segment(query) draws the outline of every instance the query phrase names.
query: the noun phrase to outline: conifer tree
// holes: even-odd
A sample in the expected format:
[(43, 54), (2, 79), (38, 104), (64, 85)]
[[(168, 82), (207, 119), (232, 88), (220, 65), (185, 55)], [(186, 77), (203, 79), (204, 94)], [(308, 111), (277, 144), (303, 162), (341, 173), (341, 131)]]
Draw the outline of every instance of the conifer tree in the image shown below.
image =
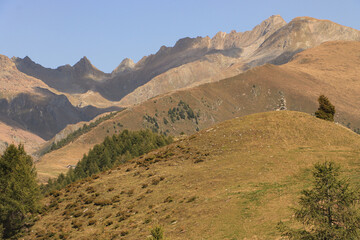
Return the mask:
[(36, 181), (36, 172), (34, 167), (32, 158), (28, 155), (26, 153), (22, 145), (16, 146), (11, 143), (0, 157), (0, 225), (3, 230), (3, 237), (6, 238), (16, 237), (16, 236), (24, 225), (30, 218), (34, 214), (38, 211), (40, 194), (39, 187)]
[(164, 240), (163, 231), (162, 227), (158, 226), (154, 227), (151, 231), (151, 237), (148, 238), (148, 240)]
[(302, 191), (302, 195), (299, 202), (300, 208), (294, 210), (295, 214), (295, 219), (304, 226), (300, 229), (292, 229), (286, 226), (284, 223), (280, 222), (278, 227), (282, 235), (290, 239), (300, 239), (313, 240), (318, 239), (322, 240), (339, 239), (360, 239), (360, 215), (357, 207), (357, 202), (359, 199), (359, 194), (352, 190), (349, 185), (348, 181), (339, 179), (339, 167), (332, 162), (326, 162), (323, 164), (316, 164), (313, 173), (314, 180), (312, 189)]
[(335, 106), (331, 104), (329, 100), (326, 96), (322, 95), (318, 98), (319, 106), (318, 110), (315, 112), (315, 116), (318, 118), (330, 121), (334, 121), (335, 110)]

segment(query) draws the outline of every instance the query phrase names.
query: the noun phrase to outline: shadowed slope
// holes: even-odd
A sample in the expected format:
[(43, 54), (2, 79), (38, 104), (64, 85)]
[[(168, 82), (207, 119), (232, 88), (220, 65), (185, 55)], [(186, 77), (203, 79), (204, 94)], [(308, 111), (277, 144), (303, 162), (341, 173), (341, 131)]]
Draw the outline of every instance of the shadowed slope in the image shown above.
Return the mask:
[(35, 134), (46, 140), (51, 138), (68, 124), (75, 123), (81, 121), (88, 121), (100, 114), (108, 111), (121, 109), (116, 107), (101, 109), (91, 106), (86, 106), (82, 108), (75, 107), (69, 102), (68, 98), (38, 79), (27, 75), (19, 71), (11, 60), (5, 56), (0, 55), (0, 121), (6, 124)]

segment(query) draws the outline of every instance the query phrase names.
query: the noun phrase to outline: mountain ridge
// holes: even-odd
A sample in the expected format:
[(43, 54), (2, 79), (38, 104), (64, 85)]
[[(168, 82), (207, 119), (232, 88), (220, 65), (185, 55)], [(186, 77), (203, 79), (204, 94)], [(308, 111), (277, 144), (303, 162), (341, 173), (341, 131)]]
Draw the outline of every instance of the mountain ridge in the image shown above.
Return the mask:
[[(11, 135), (17, 132), (21, 134), (18, 136), (24, 135), (21, 131), (30, 132), (36, 135), (40, 138), (47, 140), (51, 138), (68, 124), (86, 120), (87, 121), (104, 112), (121, 109), (118, 107), (111, 107), (102, 109), (90, 106), (85, 106), (81, 108), (72, 105), (67, 97), (57, 90), (50, 87), (42, 81), (33, 77), (26, 75), (18, 70), (14, 62), (4, 55), (0, 55), (0, 120), (3, 124), (3, 131)], [(34, 64), (30, 58), (26, 56), (25, 61)], [(14, 132), (12, 128), (20, 130)], [(41, 143), (38, 139), (36, 142)]]
[[(89, 91), (97, 92), (104, 98), (111, 101), (119, 101), (125, 106), (130, 106), (139, 103), (157, 95), (171, 91), (194, 86), (207, 82), (217, 81), (225, 77), (230, 77), (253, 67), (269, 63), (278, 65), (286, 63), (297, 53), (320, 44), (325, 41), (340, 40), (360, 40), (360, 31), (326, 20), (320, 20), (308, 17), (297, 17), (288, 23), (279, 15), (273, 15), (256, 26), (251, 31), (238, 32), (234, 30), (229, 33), (219, 32), (212, 37), (181, 38), (171, 47), (162, 46), (156, 53), (145, 56), (136, 63), (126, 57), (110, 74), (104, 73), (92, 66), (90, 62), (86, 59), (87, 64), (83, 64), (82, 71), (73, 71), (73, 67), (64, 67), (64, 72), (60, 73), (56, 70), (42, 69), (37, 73), (22, 67), (20, 59), (17, 65), (20, 70), (38, 78), (60, 91), (72, 94), (83, 94)], [(238, 65), (228, 70), (221, 61), (229, 62), (229, 65)], [(205, 72), (214, 69), (212, 77)], [(182, 73), (176, 73), (175, 68), (182, 68)], [(198, 73), (195, 66), (199, 66), (199, 61), (201, 64)], [(190, 73), (195, 76), (189, 82)], [(155, 86), (163, 86), (158, 91)]]
[[(130, 92), (136, 87), (140, 86), (147, 82), (154, 77), (172, 68), (177, 67), (189, 62), (195, 61), (204, 56), (208, 53), (214, 51), (220, 54), (226, 55), (234, 57), (238, 57), (241, 50), (236, 42), (243, 41), (247, 42), (256, 40), (263, 33), (262, 28), (267, 29), (266, 34), (270, 33), (283, 24), (281, 21), (276, 20), (278, 17), (272, 17), (257, 26), (251, 31), (240, 33), (233, 32), (225, 37), (224, 43), (219, 40), (216, 35), (211, 40), (209, 37), (185, 38), (179, 39), (173, 47), (162, 47), (154, 54), (144, 57), (136, 63), (131, 63), (131, 61), (124, 59), (122, 64), (119, 65), (117, 71), (115, 68), (111, 75), (98, 75), (98, 82), (90, 81), (89, 79), (75, 82), (75, 83), (68, 82), (70, 90), (66, 90), (64, 86), (56, 85), (50, 74), (37, 74), (26, 68), (21, 65), (21, 61), (19, 58), (17, 63), (19, 70), (43, 80), (49, 85), (54, 87), (60, 91), (72, 93), (83, 93), (89, 90), (98, 91), (104, 97), (112, 101), (121, 99), (126, 94)], [(128, 71), (119, 71), (123, 67)], [(224, 47), (220, 49), (220, 44), (224, 44)], [(233, 50), (226, 50), (231, 48)]]
[[(242, 36), (248, 33), (261, 32), (256, 36), (261, 36), (251, 45), (244, 47), (237, 46), (238, 51), (224, 54), (227, 58), (228, 66), (232, 66), (232, 70), (225, 66), (221, 68), (210, 77), (202, 72), (211, 72), (215, 69), (214, 64), (210, 62), (206, 64), (207, 59), (204, 57), (199, 60), (203, 64), (198, 72), (193, 70), (195, 66), (200, 67), (196, 61), (185, 64), (179, 67), (181, 71), (173, 71), (177, 68), (170, 69), (169, 71), (157, 76), (124, 97), (120, 102), (125, 106), (130, 106), (139, 103), (157, 95), (183, 88), (195, 86), (203, 83), (221, 80), (224, 72), (229, 77), (234, 76), (253, 67), (269, 63), (279, 65), (287, 63), (296, 54), (308, 48), (314, 47), (326, 41), (339, 40), (353, 40), (360, 41), (360, 31), (325, 20), (310, 19), (301, 17), (297, 18), (286, 24), (280, 16), (274, 16), (272, 21), (279, 22), (280, 26), (273, 32), (269, 31), (267, 36), (261, 35), (262, 30), (267, 29), (267, 25), (266, 20), (251, 31), (243, 34), (234, 32), (227, 34), (219, 32), (213, 39), (223, 38), (221, 46), (223, 46), (226, 38), (237, 39), (231, 36)], [(186, 80), (191, 76), (182, 72), (189, 72), (197, 78), (190, 83)], [(220, 58), (216, 61), (216, 66), (220, 66), (225, 61)], [(243, 57), (232, 58), (238, 54)], [(162, 87), (167, 85), (167, 89)], [(236, 69), (233, 65), (238, 66)]]

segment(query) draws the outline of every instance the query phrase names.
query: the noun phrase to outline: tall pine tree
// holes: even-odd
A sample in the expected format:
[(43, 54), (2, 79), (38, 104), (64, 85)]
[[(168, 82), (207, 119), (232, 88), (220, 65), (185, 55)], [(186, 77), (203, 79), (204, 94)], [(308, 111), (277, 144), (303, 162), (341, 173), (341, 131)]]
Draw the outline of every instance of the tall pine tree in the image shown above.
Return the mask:
[(36, 172), (34, 167), (32, 158), (28, 155), (26, 153), (22, 145), (16, 146), (12, 144), (8, 147), (0, 158), (0, 225), (3, 229), (3, 237), (6, 238), (16, 237), (16, 236), (24, 225), (30, 220), (31, 216), (36, 213), (39, 208), (39, 203), (40, 193), (38, 185), (36, 181)]
[(319, 106), (318, 110), (315, 112), (315, 116), (318, 118), (330, 121), (334, 121), (335, 111), (335, 106), (331, 104), (329, 100), (326, 96), (322, 95), (318, 98)]
[(301, 208), (295, 209), (295, 219), (303, 225), (303, 228), (297, 229), (291, 229), (280, 221), (279, 229), (282, 233), (282, 235), (290, 239), (318, 240), (343, 239), (360, 239), (360, 215), (358, 209), (359, 194), (351, 189), (347, 181), (339, 178), (339, 167), (332, 162), (326, 162), (323, 164), (316, 164), (313, 173), (314, 180), (312, 189), (303, 191), (299, 203)]

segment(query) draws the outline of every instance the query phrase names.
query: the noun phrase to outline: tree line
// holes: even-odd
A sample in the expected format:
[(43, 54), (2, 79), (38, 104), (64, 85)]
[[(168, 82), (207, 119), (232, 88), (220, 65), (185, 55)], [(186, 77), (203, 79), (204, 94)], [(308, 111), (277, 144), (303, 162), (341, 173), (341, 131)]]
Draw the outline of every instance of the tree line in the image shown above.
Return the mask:
[(64, 138), (60, 140), (57, 142), (54, 141), (48, 150), (43, 153), (42, 154), (42, 155), (53, 151), (61, 148), (66, 145), (75, 140), (82, 135), (88, 132), (92, 129), (97, 126), (102, 122), (106, 120), (110, 119), (115, 116), (118, 112), (115, 112), (108, 114), (105, 116), (99, 118), (93, 122), (89, 123), (90, 124), (85, 124), (81, 127), (73, 132), (69, 134)]
[(172, 142), (172, 137), (157, 134), (147, 129), (148, 130), (132, 131), (125, 130), (120, 133), (112, 136), (107, 136), (103, 142), (94, 146), (77, 164), (75, 168), (70, 168), (66, 174), (60, 174), (56, 180), (49, 180), (47, 185), (42, 186), (42, 191), (47, 192), (53, 190), (62, 188), (67, 185), (80, 179), (88, 177), (92, 175), (126, 162), (130, 159), (146, 153), (152, 150), (166, 145)]

